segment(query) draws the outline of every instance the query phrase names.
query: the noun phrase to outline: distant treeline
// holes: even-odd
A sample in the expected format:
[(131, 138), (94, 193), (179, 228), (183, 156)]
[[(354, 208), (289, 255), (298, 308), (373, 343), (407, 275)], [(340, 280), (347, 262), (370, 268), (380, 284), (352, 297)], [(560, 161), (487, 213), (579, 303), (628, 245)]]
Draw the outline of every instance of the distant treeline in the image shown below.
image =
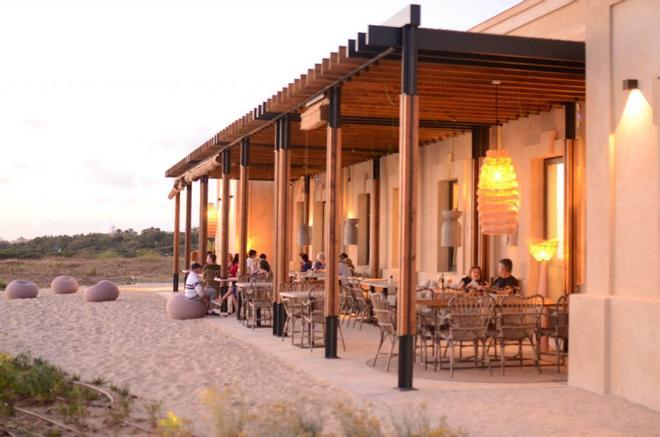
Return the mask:
[[(45, 236), (39, 237), (23, 242), (10, 243), (0, 240), (0, 259), (19, 258), (39, 258), (51, 256), (73, 257), (78, 256), (113, 257), (134, 257), (147, 254), (157, 254), (165, 256), (173, 254), (173, 233), (160, 230), (159, 228), (147, 228), (138, 233), (132, 229), (124, 230), (117, 229), (114, 233), (94, 233), (71, 235)], [(193, 228), (192, 233), (193, 249), (196, 249), (197, 235), (197, 230)], [(180, 237), (180, 253), (183, 253), (184, 245), (183, 233)]]

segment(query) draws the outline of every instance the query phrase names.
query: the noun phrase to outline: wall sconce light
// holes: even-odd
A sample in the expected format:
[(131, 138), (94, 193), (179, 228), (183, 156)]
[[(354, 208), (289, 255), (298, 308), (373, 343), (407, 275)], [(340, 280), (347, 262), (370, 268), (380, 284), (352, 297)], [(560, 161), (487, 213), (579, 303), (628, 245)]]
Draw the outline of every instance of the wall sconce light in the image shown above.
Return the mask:
[(623, 80), (623, 90), (630, 90), (637, 89), (639, 88), (639, 84), (637, 79), (627, 79)]
[(556, 252), (558, 244), (558, 239), (552, 239), (550, 240), (533, 240), (529, 242), (529, 252), (536, 261), (540, 263), (540, 268), (538, 288), (537, 293), (545, 297), (547, 288), (547, 263), (552, 259)]
[(344, 245), (358, 245), (358, 229), (357, 225), (360, 219), (354, 218), (346, 218), (344, 225)]

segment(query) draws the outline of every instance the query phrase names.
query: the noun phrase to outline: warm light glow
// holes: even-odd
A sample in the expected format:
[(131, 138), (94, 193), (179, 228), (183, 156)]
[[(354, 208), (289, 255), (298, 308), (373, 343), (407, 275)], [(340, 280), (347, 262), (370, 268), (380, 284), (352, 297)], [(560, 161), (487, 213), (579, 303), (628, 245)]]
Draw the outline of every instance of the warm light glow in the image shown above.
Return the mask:
[(483, 234), (490, 235), (502, 235), (515, 233), (518, 220), (519, 202), (519, 194), (517, 178), (511, 158), (505, 150), (489, 150), (480, 171), (477, 194), (478, 198), (478, 206), (479, 222)]
[(216, 206), (214, 203), (208, 203), (207, 212), (207, 222), (208, 220), (207, 226), (208, 238), (215, 238), (217, 232), (218, 222), (218, 214)]
[(557, 239), (552, 239), (548, 240), (534, 240), (530, 241), (529, 245), (529, 249), (530, 253), (535, 260), (539, 262), (547, 262), (551, 260), (555, 254), (557, 249), (558, 241)]
[(651, 117), (652, 108), (642, 93), (639, 89), (633, 89), (629, 93), (621, 118), (619, 126), (623, 124), (629, 124), (632, 128), (641, 122), (647, 120)]

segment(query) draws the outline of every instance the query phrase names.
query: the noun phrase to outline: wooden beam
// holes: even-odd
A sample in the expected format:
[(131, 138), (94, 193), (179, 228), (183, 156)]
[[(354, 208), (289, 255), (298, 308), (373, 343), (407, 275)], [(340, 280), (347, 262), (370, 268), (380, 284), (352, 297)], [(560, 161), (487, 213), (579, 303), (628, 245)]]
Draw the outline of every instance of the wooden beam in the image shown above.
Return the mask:
[(185, 269), (189, 269), (191, 264), (192, 238), (191, 226), (192, 226), (191, 220), (192, 206), (192, 184), (187, 184), (186, 189), (186, 203), (185, 226), (184, 246), (185, 254), (184, 253), (185, 261)]
[(329, 95), (330, 100), (327, 130), (326, 183), (325, 227), (324, 231), (326, 263), (324, 314), (326, 319), (325, 342), (325, 358), (337, 358), (337, 338), (339, 307), (338, 261), (340, 250), (341, 221), (342, 213), (342, 140), (340, 119), (341, 95), (341, 87), (335, 87), (330, 90)]
[(207, 250), (208, 244), (208, 176), (202, 176), (200, 179), (200, 193), (199, 218), (198, 251), (198, 259), (201, 264), (205, 264), (205, 254)]
[(177, 191), (175, 196), (174, 209), (174, 221), (173, 244), (173, 291), (178, 293), (179, 283), (179, 273), (180, 269), (179, 258), (180, 254), (179, 251), (180, 229), (180, 193), (181, 192)]
[(577, 251), (576, 249), (575, 226), (575, 165), (575, 139), (577, 138), (576, 125), (576, 103), (565, 104), (565, 137), (566, 135), (564, 154), (564, 182), (566, 191), (564, 201), (564, 293), (568, 294), (576, 292)]
[(276, 227), (275, 231), (276, 241), (275, 266), (273, 284), (274, 293), (273, 322), (273, 335), (284, 336), (285, 311), (281, 300), (280, 293), (288, 277), (289, 215), (289, 196), (290, 166), (289, 154), (290, 140), (290, 121), (287, 116), (277, 120), (276, 137), (276, 158), (275, 162), (277, 175), (276, 184)]

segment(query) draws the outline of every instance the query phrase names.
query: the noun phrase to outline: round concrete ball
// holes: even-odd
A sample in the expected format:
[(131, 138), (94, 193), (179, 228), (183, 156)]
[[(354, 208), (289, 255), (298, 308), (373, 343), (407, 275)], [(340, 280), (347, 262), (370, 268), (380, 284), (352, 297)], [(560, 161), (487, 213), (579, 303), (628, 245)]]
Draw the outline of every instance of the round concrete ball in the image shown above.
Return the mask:
[(76, 293), (79, 288), (78, 282), (73, 277), (66, 275), (62, 275), (55, 278), (51, 283), (51, 288), (55, 294), (67, 294)]
[(166, 312), (170, 318), (178, 320), (201, 318), (205, 316), (207, 312), (207, 306), (200, 301), (188, 299), (183, 294), (176, 294), (169, 298), (166, 307)]
[(117, 286), (112, 282), (107, 280), (103, 280), (92, 286), (85, 289), (83, 293), (84, 300), (88, 302), (92, 302), (113, 301), (117, 299), (119, 295), (119, 290)]
[(39, 290), (36, 284), (31, 281), (27, 280), (14, 280), (7, 285), (5, 292), (7, 299), (14, 299), (35, 298), (38, 296)]

